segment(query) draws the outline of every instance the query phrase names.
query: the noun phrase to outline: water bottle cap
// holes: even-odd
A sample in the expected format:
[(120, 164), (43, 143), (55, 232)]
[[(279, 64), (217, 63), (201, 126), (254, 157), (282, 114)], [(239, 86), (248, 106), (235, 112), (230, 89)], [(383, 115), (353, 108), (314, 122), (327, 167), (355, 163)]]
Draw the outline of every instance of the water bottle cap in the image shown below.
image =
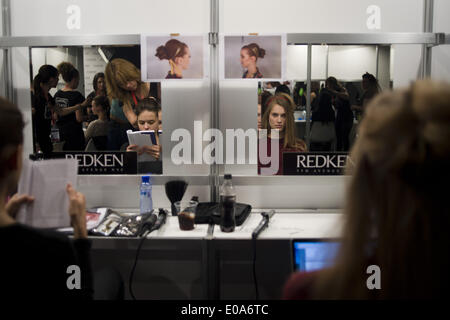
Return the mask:
[(224, 177), (224, 179), (232, 179), (232, 174), (225, 174)]
[(149, 183), (150, 181), (150, 176), (142, 176), (142, 183)]

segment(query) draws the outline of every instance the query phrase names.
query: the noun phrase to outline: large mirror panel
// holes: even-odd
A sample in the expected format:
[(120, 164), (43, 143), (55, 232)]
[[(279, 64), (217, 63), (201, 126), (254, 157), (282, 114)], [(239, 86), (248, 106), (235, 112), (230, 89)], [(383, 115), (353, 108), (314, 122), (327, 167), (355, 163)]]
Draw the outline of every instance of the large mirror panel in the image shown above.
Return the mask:
[[(161, 90), (160, 83), (145, 83), (141, 81), (140, 68), (140, 46), (136, 45), (109, 46), (30, 47), (30, 76), (32, 99), (33, 131), (34, 153), (67, 152), (125, 151), (138, 153), (138, 172), (162, 174), (162, 141), (158, 138), (162, 132)], [(150, 142), (144, 144), (138, 143), (144, 138)]]

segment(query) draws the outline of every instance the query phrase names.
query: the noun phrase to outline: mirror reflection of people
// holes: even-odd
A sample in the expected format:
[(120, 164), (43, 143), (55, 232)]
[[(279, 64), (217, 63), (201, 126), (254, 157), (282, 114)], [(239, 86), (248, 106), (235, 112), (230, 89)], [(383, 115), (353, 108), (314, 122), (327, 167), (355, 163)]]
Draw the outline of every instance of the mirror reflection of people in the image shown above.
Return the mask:
[(93, 114), (97, 117), (97, 120), (92, 121), (89, 125), (85, 133), (86, 144), (86, 151), (98, 151), (107, 149), (107, 137), (109, 129), (109, 102), (106, 96), (100, 95), (94, 98), (92, 102), (92, 110)]
[(155, 130), (156, 144), (140, 146), (134, 144), (132, 145), (128, 145), (126, 149), (127, 152), (135, 152), (139, 155), (146, 153), (153, 157), (157, 161), (138, 162), (138, 173), (162, 173), (162, 149), (158, 133), (160, 127), (159, 116), (161, 112), (161, 108), (158, 102), (155, 98), (146, 98), (138, 103), (136, 110), (138, 121), (138, 127), (139, 131)]
[(266, 53), (265, 49), (259, 47), (259, 45), (255, 43), (251, 43), (246, 45), (241, 48), (240, 55), (240, 62), (242, 67), (247, 70), (243, 74), (242, 78), (263, 78), (263, 76), (260, 72), (257, 66), (257, 62), (258, 58), (264, 58)]
[(357, 111), (358, 118), (361, 118), (364, 114), (365, 109), (369, 102), (378, 94), (382, 91), (379, 85), (378, 81), (375, 76), (367, 72), (362, 75), (362, 88), (363, 92), (361, 97), (357, 103), (357, 104), (352, 106), (352, 109)]
[[(359, 128), (359, 135), (351, 152), (351, 166), (347, 167), (349, 180), (343, 215), (344, 226), (339, 239), (339, 249), (330, 266), (315, 272), (298, 272), (292, 275), (284, 287), (283, 299), (343, 299), (369, 300), (440, 299), (449, 297), (450, 276), (449, 272), (450, 266), (450, 207), (447, 202), (448, 189), (444, 187), (450, 179), (448, 168), (450, 161), (450, 84), (427, 80), (416, 82), (407, 88), (382, 93), (370, 102)], [(381, 285), (371, 289), (368, 285)]]
[(56, 124), (59, 130), (60, 137), (60, 141), (64, 142), (63, 149), (65, 151), (83, 151), (85, 148), (85, 142), (84, 133), (82, 128), (83, 116), (83, 109), (90, 105), (91, 101), (90, 99), (85, 99), (83, 95), (77, 90), (79, 84), (80, 76), (79, 72), (70, 62), (62, 62), (57, 67), (65, 83), (64, 87), (55, 94), (56, 111), (58, 118)]
[(53, 150), (53, 146), (50, 137), (52, 123), (52, 113), (55, 107), (55, 103), (54, 99), (49, 92), (51, 88), (56, 88), (59, 76), (58, 70), (53, 65), (44, 65), (40, 67), (38, 74), (35, 77), (33, 81), (32, 107), (34, 111), (33, 114), (33, 122), (35, 126), (36, 141), (40, 149), (45, 154), (50, 154)]
[(165, 79), (183, 79), (183, 71), (188, 69), (190, 65), (191, 54), (188, 46), (184, 43), (176, 39), (170, 39), (165, 45), (159, 46), (156, 50), (155, 56), (162, 60), (168, 60), (170, 67), (170, 69)]
[[(267, 101), (267, 109), (264, 114), (262, 120), (262, 125), (263, 129), (267, 129), (267, 137), (260, 137), (261, 139), (265, 139), (267, 144), (267, 155), (272, 158), (278, 156), (279, 166), (278, 171), (274, 174), (279, 175), (283, 174), (283, 167), (282, 158), (283, 152), (288, 151), (307, 152), (307, 147), (304, 141), (295, 136), (295, 131), (294, 110), (295, 106), (291, 97), (283, 93), (274, 96)], [(272, 132), (276, 130), (278, 132), (279, 146), (278, 155), (271, 155), (271, 147), (272, 139), (276, 138), (272, 136)], [(261, 174), (261, 168), (270, 166), (270, 164), (264, 165), (258, 160), (258, 173)]]
[(335, 122), (336, 132), (336, 151), (342, 151), (347, 152), (350, 148), (350, 140), (349, 136), (353, 125), (353, 113), (351, 109), (350, 102), (350, 98), (348, 93), (344, 86), (339, 83), (335, 77), (330, 77), (326, 79), (325, 88), (329, 91), (333, 98), (333, 104), (336, 110), (336, 118)]
[[(100, 73), (96, 73), (93, 79), (93, 88), (94, 90), (86, 97), (89, 99), (93, 100), (95, 97), (100, 96), (106, 96), (106, 91), (105, 76), (103, 72), (98, 72)], [(87, 123), (88, 124), (92, 121), (97, 119), (97, 117), (92, 111), (92, 104), (85, 109), (86, 111), (84, 115)]]
[(106, 65), (105, 72), (105, 79), (108, 97), (110, 100), (110, 116), (111, 122), (110, 131), (108, 135), (108, 150), (119, 150), (128, 140), (126, 131), (137, 127), (137, 117), (134, 110), (139, 101), (150, 96), (150, 83), (141, 82), (141, 71), (133, 64), (125, 59), (117, 58), (111, 61)]

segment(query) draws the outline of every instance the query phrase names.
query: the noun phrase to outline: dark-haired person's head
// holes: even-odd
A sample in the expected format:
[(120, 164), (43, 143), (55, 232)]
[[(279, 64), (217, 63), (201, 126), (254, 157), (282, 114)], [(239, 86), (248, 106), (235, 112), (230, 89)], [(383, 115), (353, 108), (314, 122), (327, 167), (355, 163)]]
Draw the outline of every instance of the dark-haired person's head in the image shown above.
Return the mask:
[(340, 85), (337, 79), (336, 78), (331, 76), (332, 77), (328, 77), (325, 82), (325, 87), (329, 89), (338, 91), (340, 89)]
[(80, 76), (79, 71), (74, 67), (72, 63), (68, 62), (61, 62), (57, 67), (58, 72), (60, 73), (63, 79), (70, 88), (75, 89), (77, 88), (79, 84)]
[(259, 95), (258, 96), (258, 129), (262, 129), (262, 118), (264, 114), (267, 109), (267, 102), (270, 97), (272, 97), (272, 94), (269, 92), (265, 90)]
[(156, 98), (150, 97), (142, 100), (138, 102), (136, 109), (136, 113), (138, 120), (138, 126), (140, 131), (147, 130), (153, 130), (158, 131), (160, 123), (159, 122), (159, 115), (161, 108)]
[(98, 94), (104, 94), (106, 91), (105, 80), (105, 76), (103, 72), (98, 72), (100, 73), (96, 73), (93, 79), (93, 88), (97, 95)]
[(108, 98), (105, 96), (101, 95), (95, 97), (92, 102), (92, 113), (98, 116), (101, 114), (105, 114), (107, 118), (109, 114), (109, 110), (110, 106)]
[[(405, 89), (381, 93), (370, 102), (359, 128), (359, 135), (351, 152), (348, 170), (351, 176), (348, 188), (344, 213), (346, 222), (342, 233), (340, 250), (332, 267), (320, 273), (315, 290), (315, 297), (321, 299), (395, 299), (440, 298), (449, 296), (450, 270), (450, 207), (447, 202), (448, 189), (444, 187), (450, 179), (448, 167), (450, 160), (450, 84), (428, 80), (417, 82)], [(381, 271), (381, 290), (369, 290), (366, 284), (369, 276), (366, 271), (370, 265), (377, 265)]]
[(54, 66), (50, 65), (42, 65), (39, 69), (38, 74), (34, 77), (33, 82), (33, 90), (35, 95), (42, 95), (44, 91), (47, 92), (52, 88), (56, 88), (58, 81), (59, 75), (58, 71)]
[(288, 86), (283, 84), (278, 86), (277, 85), (275, 92), (275, 94), (282, 93), (286, 93), (284, 94), (290, 95), (291, 93), (291, 92)]
[(366, 73), (362, 75), (362, 87), (365, 91), (366, 90), (370, 88), (374, 88), (378, 89), (379, 87), (378, 81), (374, 75), (367, 72)]
[(0, 192), (11, 192), (17, 185), (21, 170), (22, 164), (23, 127), (24, 127), (23, 117), (19, 109), (13, 104), (4, 98), (0, 96)]

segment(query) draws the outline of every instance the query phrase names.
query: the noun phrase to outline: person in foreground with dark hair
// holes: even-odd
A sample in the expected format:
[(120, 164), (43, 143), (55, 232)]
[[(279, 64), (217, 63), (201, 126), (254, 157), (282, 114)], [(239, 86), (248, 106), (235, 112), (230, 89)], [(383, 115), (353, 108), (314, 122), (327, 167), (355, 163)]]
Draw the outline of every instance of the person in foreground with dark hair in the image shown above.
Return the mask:
[[(284, 299), (389, 299), (448, 298), (450, 282), (450, 207), (447, 203), (448, 189), (441, 187), (450, 181), (448, 166), (450, 162), (450, 84), (427, 81), (417, 81), (407, 89), (379, 94), (369, 105), (359, 130), (359, 136), (351, 152), (352, 166), (347, 169), (352, 174), (348, 189), (344, 212), (345, 224), (338, 253), (333, 265), (329, 268), (312, 273), (294, 273), (284, 286)], [(367, 282), (370, 274), (366, 272), (369, 266), (379, 266), (381, 289), (368, 289)]]
[[(91, 244), (87, 238), (85, 200), (84, 196), (68, 184), (66, 189), (70, 202), (68, 212), (74, 231), (74, 241), (70, 242), (67, 237), (60, 233), (32, 228), (16, 222), (15, 218), (21, 205), (31, 202), (35, 199), (27, 195), (15, 195), (7, 201), (8, 194), (17, 187), (22, 166), (23, 135), (22, 131), (24, 124), (21, 113), (17, 107), (6, 100), (0, 97), (0, 252), (1, 260), (0, 264), (1, 290), (8, 299), (47, 299), (45, 300), (70, 298), (93, 299), (92, 275), (90, 260), (90, 250)], [(70, 275), (67, 271), (70, 266), (79, 266), (81, 271), (81, 285), (80, 289), (69, 290), (67, 283)]]

